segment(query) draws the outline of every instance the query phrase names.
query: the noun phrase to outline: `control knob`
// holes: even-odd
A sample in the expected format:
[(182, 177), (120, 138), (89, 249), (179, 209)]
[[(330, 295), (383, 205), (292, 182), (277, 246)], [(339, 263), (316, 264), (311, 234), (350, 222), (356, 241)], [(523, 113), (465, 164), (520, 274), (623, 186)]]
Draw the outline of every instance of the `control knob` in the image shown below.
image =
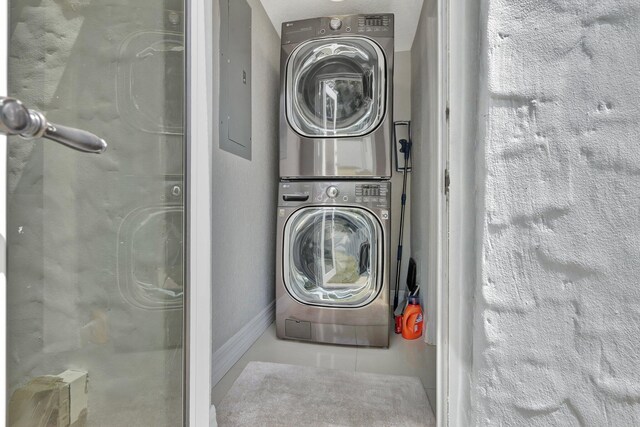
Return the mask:
[(339, 192), (338, 188), (334, 186), (331, 186), (327, 188), (326, 193), (329, 198), (334, 198), (338, 196)]

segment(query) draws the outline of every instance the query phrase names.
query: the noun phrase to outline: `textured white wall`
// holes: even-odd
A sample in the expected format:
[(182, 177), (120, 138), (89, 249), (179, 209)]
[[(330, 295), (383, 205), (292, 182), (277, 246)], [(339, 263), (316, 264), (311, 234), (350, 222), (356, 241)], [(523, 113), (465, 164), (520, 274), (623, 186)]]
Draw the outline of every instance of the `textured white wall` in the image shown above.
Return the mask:
[[(213, 239), (212, 282), (213, 304), (212, 312), (213, 326), (213, 353), (217, 350), (249, 321), (266, 308), (274, 299), (276, 216), (278, 172), (278, 128), (280, 40), (262, 6), (258, 0), (248, 0), (252, 13), (252, 159), (249, 161), (219, 149), (216, 128), (212, 163), (213, 185)], [(214, 116), (218, 115), (217, 94), (219, 81), (214, 83)], [(214, 26), (219, 22), (219, 10), (217, 0), (214, 4)], [(214, 55), (214, 70), (217, 66), (218, 55)], [(215, 41), (214, 49), (218, 52), (218, 45)]]
[(481, 90), (480, 116), (484, 167), (479, 169), (479, 181), (483, 188), (483, 224), (480, 280), (476, 298), (472, 401), (477, 425), (553, 425), (628, 426), (640, 424), (640, 286), (640, 146), (640, 3), (636, 0), (602, 1), (488, 0), (484, 1), (486, 79)]

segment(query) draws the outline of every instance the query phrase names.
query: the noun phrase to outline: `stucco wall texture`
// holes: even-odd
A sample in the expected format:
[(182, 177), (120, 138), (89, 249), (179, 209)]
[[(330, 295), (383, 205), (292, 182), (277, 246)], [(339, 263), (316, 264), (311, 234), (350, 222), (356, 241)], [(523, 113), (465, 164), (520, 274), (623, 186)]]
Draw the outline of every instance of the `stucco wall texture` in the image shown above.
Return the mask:
[(556, 425), (623, 426), (640, 425), (640, 125), (640, 3), (636, 0), (488, 0), (484, 1), (486, 78), (480, 92), (481, 147), (479, 177), (482, 252), (479, 256), (481, 284), (476, 295), (472, 404), (476, 425)]

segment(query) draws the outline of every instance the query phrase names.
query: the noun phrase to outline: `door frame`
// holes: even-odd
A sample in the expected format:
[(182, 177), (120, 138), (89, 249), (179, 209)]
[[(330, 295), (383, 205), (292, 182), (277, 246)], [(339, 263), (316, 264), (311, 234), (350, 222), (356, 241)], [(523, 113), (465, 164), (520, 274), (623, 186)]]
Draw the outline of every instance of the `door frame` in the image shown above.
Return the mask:
[(481, 260), (476, 234), (483, 228), (477, 213), (483, 208), (482, 194), (476, 194), (477, 174), (483, 159), (477, 147), (480, 136), (478, 132), (479, 88), (484, 70), (481, 58), (483, 45), (482, 34), (482, 21), (487, 14), (483, 2), (470, 2), (466, 0), (439, 0), (439, 18), (441, 25), (439, 33), (440, 67), (442, 78), (441, 124), (443, 131), (439, 141), (447, 152), (450, 181), (445, 222), (440, 234), (448, 246), (445, 250), (446, 263), (440, 265), (447, 271), (438, 289), (438, 347), (437, 398), (438, 426), (464, 426), (473, 424), (471, 393), (473, 369), (473, 340), (474, 298), (478, 280), (478, 264)]
[(212, 9), (211, 2), (206, 0), (185, 0), (186, 24), (185, 32), (186, 38), (186, 108), (185, 131), (187, 148), (185, 177), (186, 199), (185, 233), (187, 237), (185, 250), (187, 270), (187, 285), (185, 299), (185, 350), (184, 359), (185, 363), (183, 387), (185, 426), (195, 426), (216, 425), (215, 420), (211, 420), (212, 415), (210, 394), (211, 390), (212, 329), (211, 310), (212, 305), (211, 282), (211, 177), (210, 156), (211, 133), (209, 123), (211, 119), (211, 80), (210, 73), (212, 61), (211, 36)]
[[(207, 50), (206, 33), (212, 30), (206, 26), (207, 0), (185, 0), (186, 76), (186, 97), (185, 134), (186, 138), (185, 201), (186, 212), (185, 223), (186, 234), (185, 259), (188, 266), (185, 294), (184, 354), (183, 407), (185, 426), (202, 426), (210, 424), (211, 316), (210, 263), (211, 244), (210, 231), (210, 185), (208, 108), (207, 92), (201, 89), (210, 86), (207, 72), (211, 54)], [(6, 137), (0, 135), (0, 425), (7, 420), (6, 394), (7, 308), (6, 254), (7, 186), (7, 152)], [(7, 94), (7, 62), (9, 50), (9, 3), (0, 8), (0, 28), (7, 29), (0, 32), (0, 94)]]
[[(7, 381), (6, 373), (7, 363), (6, 359), (7, 345), (7, 326), (6, 322), (7, 316), (7, 292), (6, 269), (6, 235), (7, 201), (6, 197), (7, 181), (7, 137), (0, 135), (0, 423), (7, 423), (6, 387)], [(6, 7), (0, 7), (0, 29), (5, 28), (5, 30), (0, 32), (0, 94), (7, 94), (7, 72), (9, 27), (8, 16), (9, 6), (7, 2)]]
[(449, 222), (450, 208), (449, 185), (446, 181), (450, 174), (449, 104), (449, 4), (451, 0), (437, 0), (438, 18), (437, 67), (438, 84), (437, 95), (437, 151), (438, 175), (435, 185), (438, 189), (438, 195), (436, 213), (436, 228), (438, 233), (436, 237), (436, 297), (437, 301), (436, 354), (436, 415), (438, 427), (444, 427), (449, 425), (449, 371), (450, 367), (449, 348), (450, 338), (449, 317), (450, 313), (449, 300), (450, 273), (449, 269), (451, 254)]

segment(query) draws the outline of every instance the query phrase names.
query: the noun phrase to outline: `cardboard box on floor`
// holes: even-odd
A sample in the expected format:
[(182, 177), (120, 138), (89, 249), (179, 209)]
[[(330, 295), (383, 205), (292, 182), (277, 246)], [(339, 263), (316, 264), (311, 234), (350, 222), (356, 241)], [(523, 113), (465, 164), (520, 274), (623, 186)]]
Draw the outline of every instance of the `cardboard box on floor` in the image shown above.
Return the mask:
[(86, 426), (88, 399), (87, 391), (88, 377), (86, 372), (72, 370), (68, 370), (56, 376), (42, 376), (34, 378), (27, 384), (14, 392), (9, 402), (9, 427), (82, 427)]

